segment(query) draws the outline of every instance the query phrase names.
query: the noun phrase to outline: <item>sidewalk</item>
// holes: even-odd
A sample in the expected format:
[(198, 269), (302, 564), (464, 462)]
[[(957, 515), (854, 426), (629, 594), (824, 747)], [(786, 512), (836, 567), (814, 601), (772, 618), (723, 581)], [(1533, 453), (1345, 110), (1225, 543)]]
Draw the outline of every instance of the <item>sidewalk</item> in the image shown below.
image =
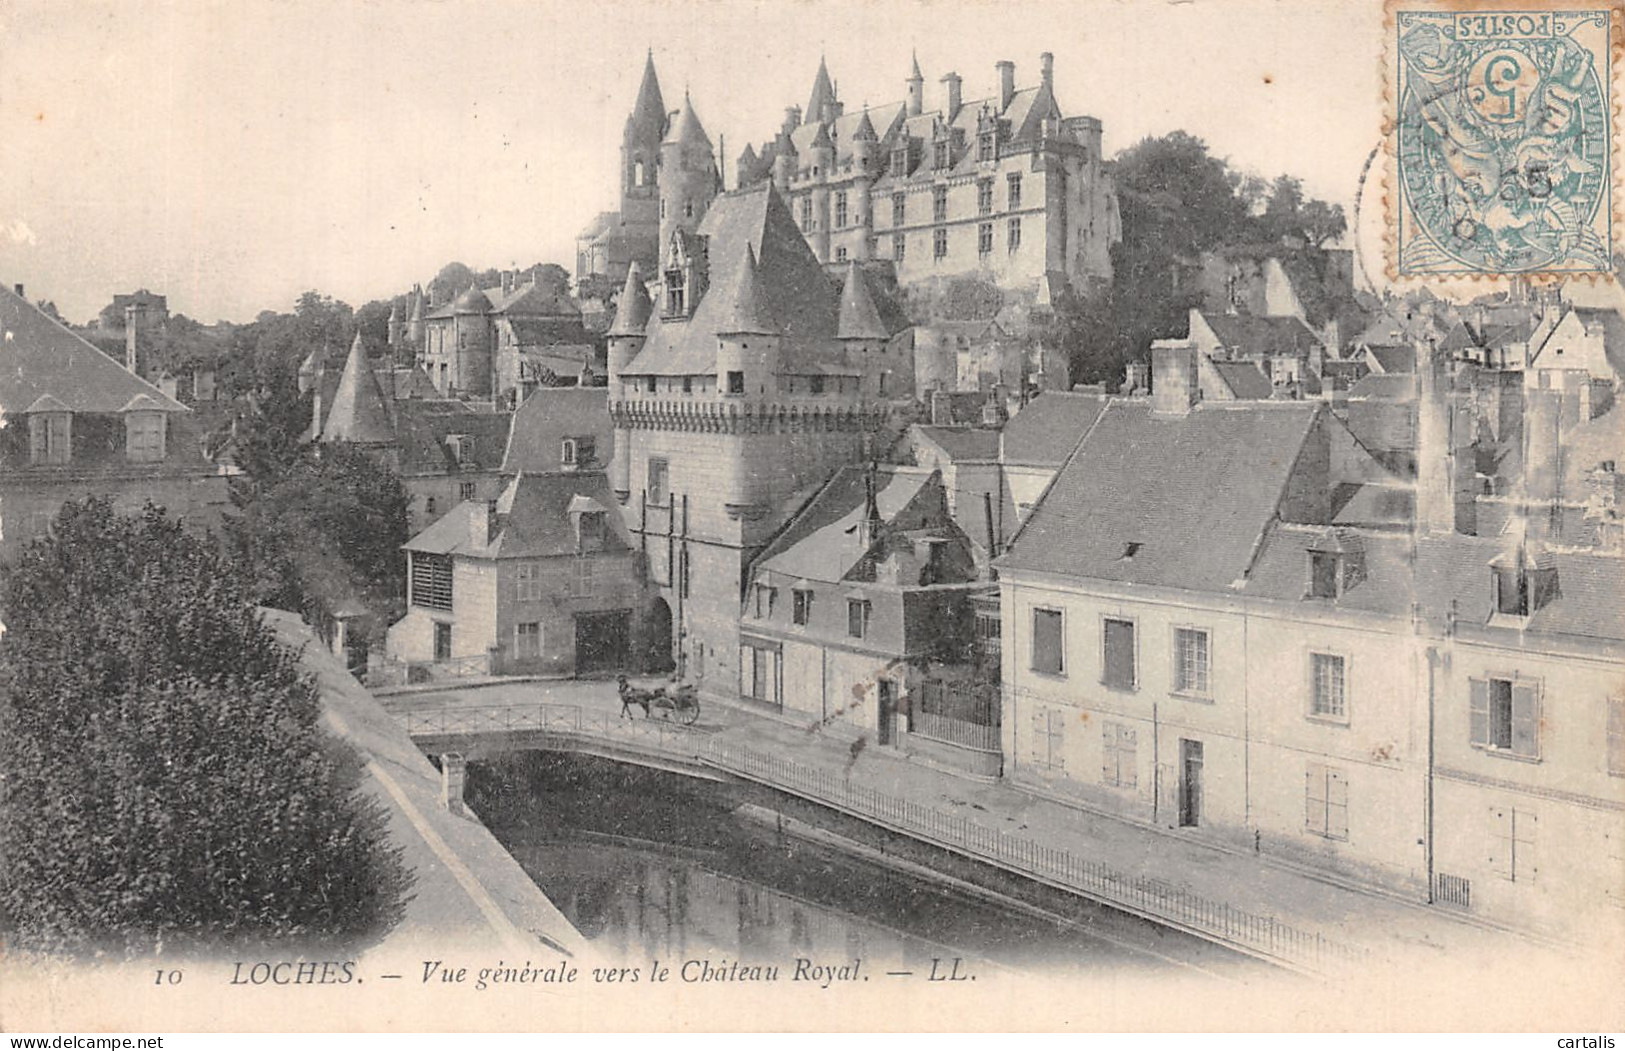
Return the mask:
[[(852, 754), (859, 731), (843, 724), (811, 730), (738, 702), (708, 698), (698, 729), (713, 740), (742, 750), (785, 758), (840, 780), (855, 790), (871, 789), (969, 822), (979, 828), (1024, 837), (1109, 867), (1122, 877), (1155, 880), (1172, 889), (1283, 923), (1386, 959), (1422, 952), (1482, 955), (1537, 949), (1539, 942), (1417, 902), (1332, 881), (1317, 874), (1035, 795), (1007, 782), (980, 782), (872, 745)], [(400, 710), (426, 703), (471, 705), (557, 703), (607, 709), (614, 704), (613, 689), (597, 682), (558, 682), (456, 687), (439, 691), (439, 697), (400, 698), (390, 708)]]

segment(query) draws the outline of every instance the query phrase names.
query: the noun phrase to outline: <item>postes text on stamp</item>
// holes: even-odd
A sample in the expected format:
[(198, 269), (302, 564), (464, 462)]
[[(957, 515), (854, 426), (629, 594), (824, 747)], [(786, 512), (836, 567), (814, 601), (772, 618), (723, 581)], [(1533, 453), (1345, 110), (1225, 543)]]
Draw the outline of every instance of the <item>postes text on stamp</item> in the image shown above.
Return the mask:
[(1475, 11), (1459, 3), (1402, 1), (1390, 4), (1388, 92), (1394, 160), (1389, 188), (1389, 261), (1397, 277), (1603, 274), (1613, 271), (1614, 222), (1613, 19), (1608, 9), (1542, 9), (1538, 2), (1521, 11), (1497, 6)]

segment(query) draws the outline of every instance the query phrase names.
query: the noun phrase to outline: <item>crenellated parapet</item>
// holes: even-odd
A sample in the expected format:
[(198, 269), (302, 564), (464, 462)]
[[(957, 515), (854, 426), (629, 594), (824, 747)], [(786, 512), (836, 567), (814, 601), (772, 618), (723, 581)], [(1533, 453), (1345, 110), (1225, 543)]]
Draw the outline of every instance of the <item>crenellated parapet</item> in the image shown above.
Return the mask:
[(864, 433), (882, 428), (890, 418), (891, 406), (882, 403), (866, 404), (822, 405), (806, 402), (698, 401), (694, 400), (649, 398), (610, 401), (609, 410), (615, 428), (727, 434)]

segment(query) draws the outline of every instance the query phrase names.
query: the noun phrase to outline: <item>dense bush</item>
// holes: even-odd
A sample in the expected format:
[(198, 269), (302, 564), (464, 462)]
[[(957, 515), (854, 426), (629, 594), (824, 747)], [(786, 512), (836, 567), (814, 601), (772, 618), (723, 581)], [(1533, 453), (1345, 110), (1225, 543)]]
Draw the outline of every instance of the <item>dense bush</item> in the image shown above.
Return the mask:
[(315, 688), (261, 623), (238, 578), (212, 547), (151, 507), (138, 517), (118, 516), (104, 500), (64, 505), (51, 538), (33, 543), (6, 574), (0, 613), (8, 630), (0, 644), (0, 738), (7, 764), (0, 796), (0, 925), (16, 947), (63, 953), (141, 952), (175, 946), (256, 944), (290, 938), (314, 945), (363, 941), (384, 932), (399, 918), (409, 881), (396, 850), (385, 843), (383, 810), (358, 793), (359, 765), (352, 752), (319, 731)]

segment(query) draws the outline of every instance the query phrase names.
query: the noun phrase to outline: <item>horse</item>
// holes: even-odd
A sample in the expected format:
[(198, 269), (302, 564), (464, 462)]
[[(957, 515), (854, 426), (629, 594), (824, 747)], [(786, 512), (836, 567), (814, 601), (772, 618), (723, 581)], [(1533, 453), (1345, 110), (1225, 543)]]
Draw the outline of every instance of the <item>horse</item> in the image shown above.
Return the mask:
[(626, 718), (632, 717), (631, 708), (635, 705), (642, 708), (646, 719), (651, 717), (652, 702), (653, 696), (650, 691), (646, 691), (632, 686), (624, 674), (617, 676), (617, 688), (622, 704), (621, 717)]

